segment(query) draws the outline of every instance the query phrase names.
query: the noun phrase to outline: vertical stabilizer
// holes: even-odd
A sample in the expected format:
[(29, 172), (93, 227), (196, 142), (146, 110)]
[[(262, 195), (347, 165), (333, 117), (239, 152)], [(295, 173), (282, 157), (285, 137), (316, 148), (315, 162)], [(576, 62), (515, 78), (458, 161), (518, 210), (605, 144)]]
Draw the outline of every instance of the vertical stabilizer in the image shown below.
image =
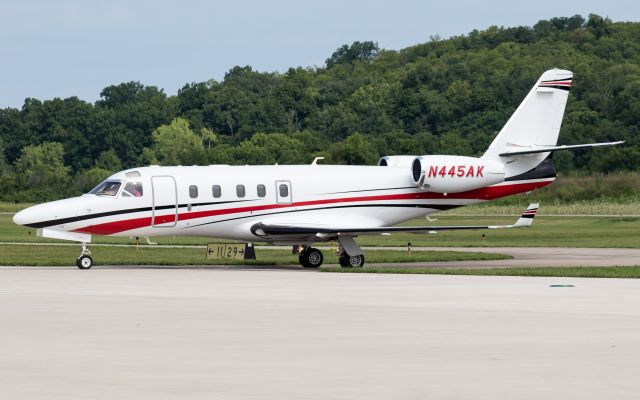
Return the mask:
[(545, 71), (488, 148), (483, 158), (499, 159), (505, 164), (506, 177), (517, 175), (529, 171), (537, 166), (548, 157), (549, 152), (545, 152), (505, 157), (499, 157), (499, 154), (504, 153), (543, 148), (556, 145), (573, 75), (571, 71), (556, 69)]

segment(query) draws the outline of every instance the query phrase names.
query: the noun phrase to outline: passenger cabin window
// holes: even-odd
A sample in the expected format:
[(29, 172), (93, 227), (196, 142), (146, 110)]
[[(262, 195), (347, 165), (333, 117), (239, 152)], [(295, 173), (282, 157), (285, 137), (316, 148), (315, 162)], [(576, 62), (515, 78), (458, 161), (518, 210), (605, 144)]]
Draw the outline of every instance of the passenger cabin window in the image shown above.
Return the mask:
[(237, 197), (242, 198), (246, 197), (245, 196), (245, 186), (243, 185), (237, 185), (236, 188)]
[(105, 196), (116, 196), (120, 188), (122, 183), (118, 181), (104, 181), (88, 193), (98, 195)]
[(288, 197), (289, 193), (288, 185), (282, 184), (280, 185), (279, 186), (279, 193), (280, 197)]
[(261, 184), (260, 184), (258, 185), (257, 186), (257, 193), (258, 197), (265, 197), (266, 195), (266, 189), (265, 185)]
[(141, 182), (127, 182), (122, 192), (122, 196), (125, 197), (142, 197), (143, 195), (143, 187)]
[(198, 187), (195, 185), (190, 185), (189, 188), (189, 197), (193, 199), (198, 197)]
[(220, 198), (221, 196), (221, 186), (219, 185), (213, 185), (212, 188), (212, 194), (214, 198)]

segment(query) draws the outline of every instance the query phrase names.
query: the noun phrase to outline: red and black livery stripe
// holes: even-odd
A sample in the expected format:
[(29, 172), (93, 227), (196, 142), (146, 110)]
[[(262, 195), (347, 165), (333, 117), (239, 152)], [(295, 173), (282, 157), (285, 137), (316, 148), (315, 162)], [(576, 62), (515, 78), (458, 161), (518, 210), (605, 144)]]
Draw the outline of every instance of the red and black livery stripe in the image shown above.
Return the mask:
[(538, 87), (551, 88), (553, 88), (562, 90), (569, 91), (572, 85), (572, 79), (570, 78), (568, 79), (561, 79), (542, 81), (541, 82)]

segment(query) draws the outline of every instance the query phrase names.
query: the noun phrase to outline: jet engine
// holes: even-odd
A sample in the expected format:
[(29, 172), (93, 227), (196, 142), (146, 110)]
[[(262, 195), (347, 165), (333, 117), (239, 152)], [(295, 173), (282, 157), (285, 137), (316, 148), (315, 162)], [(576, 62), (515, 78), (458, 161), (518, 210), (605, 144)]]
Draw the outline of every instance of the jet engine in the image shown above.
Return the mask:
[(416, 157), (415, 155), (401, 155), (397, 156), (386, 156), (381, 158), (378, 162), (378, 166), (401, 167), (411, 167), (412, 163)]
[(505, 177), (504, 165), (497, 161), (472, 157), (439, 155), (425, 155), (414, 158), (411, 166), (412, 178), (416, 185), (423, 190), (438, 193), (458, 193), (473, 190), (503, 182)]

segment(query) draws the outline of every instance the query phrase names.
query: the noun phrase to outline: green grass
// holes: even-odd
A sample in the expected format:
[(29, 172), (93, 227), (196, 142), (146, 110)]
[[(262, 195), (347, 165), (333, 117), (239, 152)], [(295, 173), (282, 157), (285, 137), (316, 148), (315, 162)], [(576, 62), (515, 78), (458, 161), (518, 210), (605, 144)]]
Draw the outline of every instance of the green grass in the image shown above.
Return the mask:
[(0, 202), (0, 212), (10, 212), (14, 213), (19, 211), (32, 205), (34, 204), (24, 203), (23, 203)]
[[(134, 247), (105, 247), (95, 246), (91, 248), (93, 258), (97, 265), (225, 265), (283, 265), (298, 264), (298, 257), (286, 250), (256, 249), (257, 260), (235, 260), (221, 259), (205, 260), (205, 248), (162, 248), (151, 246), (140, 246), (139, 251)], [(80, 252), (80, 246), (16, 245), (0, 245), (0, 265), (61, 266), (68, 266), (73, 265)], [(409, 255), (403, 251), (376, 251), (367, 251), (366, 256), (367, 262), (378, 263), (455, 261), (490, 260), (511, 259), (509, 255), (469, 252), (436, 251), (420, 252), (413, 252)], [(338, 258), (332, 251), (324, 251), (325, 259), (325, 264), (338, 264)]]
[(640, 278), (640, 265), (638, 266), (584, 267), (537, 267), (515, 268), (471, 268), (467, 269), (455, 268), (404, 268), (382, 267), (347, 268), (325, 267), (321, 267), (319, 271), (326, 272), (349, 273), (375, 273), (398, 274), (426, 274), (449, 275), (469, 275), (492, 276), (567, 277), (608, 278)]
[[(564, 203), (557, 201), (541, 201), (541, 210), (545, 215), (562, 216), (591, 215), (611, 216), (609, 215), (621, 216), (640, 215), (640, 200), (631, 199), (612, 202), (603, 200), (581, 201), (573, 201), (570, 203)], [(455, 209), (446, 213), (453, 215), (517, 215), (523, 211), (523, 207), (527, 205), (524, 199), (520, 198), (516, 201), (509, 199), (511, 201), (502, 200)]]
[[(358, 243), (363, 246), (406, 246), (409, 241), (415, 246), (460, 247), (597, 247), (640, 248), (640, 218), (634, 217), (551, 217), (537, 216), (531, 228), (502, 230), (464, 231), (443, 232), (419, 235), (404, 233), (398, 233), (388, 236), (362, 236), (358, 238)], [(513, 216), (498, 217), (454, 216), (443, 214), (436, 214), (437, 221), (431, 223), (425, 219), (412, 220), (406, 225), (452, 225), (507, 224), (513, 223), (517, 217)], [(0, 242), (56, 242), (56, 240), (35, 237), (35, 230), (15, 225), (11, 219), (11, 215), (0, 215)], [(220, 242), (225, 240), (199, 237), (153, 237), (152, 240), (162, 244), (200, 245), (215, 241)], [(93, 243), (132, 244), (135, 240), (128, 238), (93, 236)]]
[[(403, 246), (410, 242), (415, 246), (460, 247), (598, 247), (625, 248), (640, 248), (640, 217), (551, 217), (537, 216), (531, 228), (500, 230), (460, 231), (440, 232), (436, 234), (427, 235), (395, 234), (391, 236), (371, 236), (359, 238), (359, 244), (371, 246)], [(435, 216), (438, 221), (413, 220), (405, 225), (476, 225), (509, 224), (515, 221), (516, 217), (495, 217), (455, 216), (441, 214)]]

